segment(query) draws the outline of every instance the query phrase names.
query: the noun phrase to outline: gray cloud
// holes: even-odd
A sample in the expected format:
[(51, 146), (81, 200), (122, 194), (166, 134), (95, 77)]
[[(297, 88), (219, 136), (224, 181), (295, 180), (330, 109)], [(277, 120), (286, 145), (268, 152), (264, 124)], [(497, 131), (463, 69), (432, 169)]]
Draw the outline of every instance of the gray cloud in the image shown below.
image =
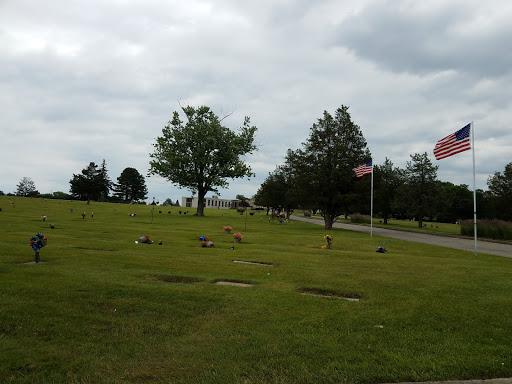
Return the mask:
[[(268, 173), (281, 163), (288, 148), (298, 148), (324, 110), (332, 112), (342, 104), (349, 106), (354, 122), (360, 125), (377, 164), (389, 157), (397, 166), (404, 167), (411, 153), (427, 151), (431, 156), (436, 141), (473, 120), (475, 125), (478, 188), (484, 188), (488, 174), (503, 170), (510, 159), (510, 130), (512, 90), (511, 55), (504, 47), (510, 33), (511, 6), (505, 1), (426, 2), (338, 1), (265, 1), (253, 3), (230, 1), (209, 2), (129, 1), (125, 2), (53, 1), (43, 6), (38, 1), (0, 2), (0, 100), (3, 108), (0, 117), (0, 161), (0, 190), (12, 193), (23, 176), (32, 177), (41, 192), (68, 191), (70, 178), (92, 161), (99, 163), (105, 158), (111, 179), (116, 180), (124, 168), (133, 167), (146, 175), (153, 142), (179, 105), (209, 105), (219, 115), (233, 114), (223, 122), (233, 130), (242, 124), (245, 115), (258, 127), (259, 152), (247, 157), (257, 175), (256, 179), (232, 181), (230, 189), (221, 191), (225, 198), (238, 194), (253, 195)], [(439, 163), (439, 178), (472, 185), (471, 154), (467, 152)], [(176, 199), (187, 193), (158, 177), (147, 178), (150, 197)]]
[(371, 4), (360, 13), (344, 21), (336, 30), (335, 42), (347, 48), (363, 59), (370, 60), (391, 71), (417, 73), (421, 74), (452, 70), (471, 73), (477, 76), (488, 76), (499, 77), (509, 72), (512, 62), (512, 55), (508, 48), (508, 37), (512, 32), (512, 27), (502, 13), (506, 13), (510, 16), (511, 10), (503, 9), (506, 3), (493, 1), (482, 3), (468, 2), (420, 3), (405, 1), (386, 2)]

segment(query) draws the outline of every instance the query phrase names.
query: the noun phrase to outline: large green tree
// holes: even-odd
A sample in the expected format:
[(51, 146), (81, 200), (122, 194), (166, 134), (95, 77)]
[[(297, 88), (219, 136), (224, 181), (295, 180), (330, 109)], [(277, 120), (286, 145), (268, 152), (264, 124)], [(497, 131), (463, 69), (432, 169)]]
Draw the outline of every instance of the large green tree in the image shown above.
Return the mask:
[(114, 194), (117, 198), (123, 201), (128, 202), (138, 202), (147, 198), (147, 188), (145, 182), (144, 176), (138, 172), (135, 168), (128, 167), (125, 168), (117, 179), (117, 183), (113, 185)]
[(74, 174), (70, 182), (70, 192), (73, 198), (84, 200), (89, 204), (90, 200), (105, 201), (109, 194), (112, 184), (108, 176), (108, 170), (104, 159), (100, 167), (93, 162), (90, 162), (88, 166), (82, 170), (81, 174)]
[(425, 153), (411, 155), (411, 161), (408, 161), (405, 171), (405, 179), (403, 184), (398, 188), (395, 198), (394, 208), (401, 212), (410, 218), (415, 217), (418, 221), (418, 226), (420, 229), (423, 225), (423, 218), (426, 216), (433, 216), (434, 211), (437, 181), (437, 172), (438, 166), (433, 166), (431, 161), (426, 152)]
[(238, 134), (223, 126), (220, 119), (206, 105), (196, 108), (188, 106), (181, 109), (185, 116), (185, 121), (181, 120), (179, 112), (174, 111), (172, 120), (162, 129), (162, 136), (156, 138), (156, 143), (153, 144), (155, 151), (150, 154), (151, 159), (149, 173), (153, 175), (160, 175), (180, 187), (189, 189), (198, 195), (198, 202), (197, 215), (204, 216), (204, 198), (209, 191), (218, 192), (218, 188), (226, 188), (229, 184), (227, 180), (249, 176), (253, 176), (251, 168), (241, 157), (256, 150), (254, 139), (257, 128), (250, 125), (250, 120), (247, 116)]
[(356, 176), (352, 169), (371, 158), (366, 141), (359, 126), (352, 121), (347, 106), (342, 106), (335, 111), (334, 116), (325, 111), (322, 117), (312, 126), (308, 140), (303, 144), (303, 148), (295, 151), (288, 151), (286, 162), (294, 174), (298, 196), (302, 206), (312, 208), (318, 208), (323, 216), (326, 229), (331, 229), (334, 222), (337, 218), (348, 211), (352, 198)]
[(496, 208), (496, 217), (505, 220), (512, 220), (512, 163), (508, 163), (505, 167), (504, 173), (496, 172), (493, 176), (489, 176), (487, 183)]

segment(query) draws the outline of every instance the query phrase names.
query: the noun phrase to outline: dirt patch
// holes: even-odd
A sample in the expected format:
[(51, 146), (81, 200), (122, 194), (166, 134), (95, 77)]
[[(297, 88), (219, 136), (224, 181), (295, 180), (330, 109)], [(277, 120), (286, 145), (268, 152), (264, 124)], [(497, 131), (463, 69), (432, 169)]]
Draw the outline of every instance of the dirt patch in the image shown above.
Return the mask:
[(234, 264), (235, 263), (252, 264), (266, 266), (274, 266), (272, 265), (274, 264), (265, 262), (251, 261), (233, 260)]
[(251, 287), (254, 285), (249, 283), (244, 282), (226, 281), (218, 281), (214, 283), (218, 285), (225, 285), (241, 287)]
[(162, 281), (168, 283), (175, 283), (190, 284), (202, 281), (204, 280), (194, 277), (183, 276), (161, 275), (147, 275), (142, 277), (144, 278), (142, 279), (153, 281)]
[(362, 298), (362, 296), (358, 294), (350, 293), (346, 293), (328, 290), (318, 289), (305, 288), (300, 290), (300, 293), (304, 295), (309, 295), (313, 296), (326, 297), (342, 299), (346, 300), (359, 302)]

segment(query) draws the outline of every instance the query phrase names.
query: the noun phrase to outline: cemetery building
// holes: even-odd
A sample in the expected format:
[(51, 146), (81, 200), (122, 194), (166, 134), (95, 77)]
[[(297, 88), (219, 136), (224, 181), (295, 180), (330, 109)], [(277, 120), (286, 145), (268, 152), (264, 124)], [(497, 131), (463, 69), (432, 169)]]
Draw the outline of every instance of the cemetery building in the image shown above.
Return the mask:
[[(219, 198), (219, 197), (215, 195), (212, 197), (204, 197), (204, 207), (207, 208), (222, 209), (226, 209), (237, 208), (240, 204), (240, 200), (224, 199)], [(182, 207), (189, 208), (197, 208), (198, 204), (198, 197), (182, 197)]]

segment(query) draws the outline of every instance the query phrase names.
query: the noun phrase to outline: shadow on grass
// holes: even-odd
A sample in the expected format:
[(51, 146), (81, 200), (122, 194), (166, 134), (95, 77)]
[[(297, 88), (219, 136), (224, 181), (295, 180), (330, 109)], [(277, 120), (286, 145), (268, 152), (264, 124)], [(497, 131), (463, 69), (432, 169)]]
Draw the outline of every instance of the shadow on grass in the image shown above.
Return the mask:
[(200, 282), (204, 280), (199, 278), (193, 277), (182, 276), (162, 275), (146, 275), (141, 277), (143, 278), (143, 279), (151, 281), (162, 281), (168, 283), (175, 283), (190, 284)]

